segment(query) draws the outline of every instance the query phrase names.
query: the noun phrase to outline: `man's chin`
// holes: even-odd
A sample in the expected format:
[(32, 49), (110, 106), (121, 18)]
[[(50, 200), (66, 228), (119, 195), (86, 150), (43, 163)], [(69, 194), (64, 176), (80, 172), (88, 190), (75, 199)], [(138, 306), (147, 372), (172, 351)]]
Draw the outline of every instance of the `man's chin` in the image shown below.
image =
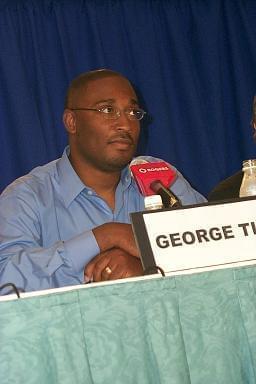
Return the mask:
[(121, 157), (116, 158), (112, 158), (111, 160), (105, 162), (104, 165), (108, 171), (117, 172), (115, 171), (120, 171), (126, 167), (131, 161), (133, 157), (134, 156), (126, 156), (126, 157), (119, 158)]

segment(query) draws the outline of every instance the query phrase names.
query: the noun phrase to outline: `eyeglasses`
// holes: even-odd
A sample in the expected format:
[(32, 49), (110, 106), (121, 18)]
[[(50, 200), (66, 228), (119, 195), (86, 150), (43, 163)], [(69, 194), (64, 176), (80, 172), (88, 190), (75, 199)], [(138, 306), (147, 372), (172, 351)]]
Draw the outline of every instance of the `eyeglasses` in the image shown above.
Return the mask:
[[(78, 110), (93, 111), (99, 112), (105, 119), (118, 119), (121, 115), (121, 111), (119, 108), (111, 106), (104, 106), (100, 108), (69, 108), (70, 110), (74, 110), (74, 111)], [(135, 107), (131, 107), (124, 110), (123, 111), (127, 116), (129, 120), (142, 120), (146, 113), (143, 109)]]

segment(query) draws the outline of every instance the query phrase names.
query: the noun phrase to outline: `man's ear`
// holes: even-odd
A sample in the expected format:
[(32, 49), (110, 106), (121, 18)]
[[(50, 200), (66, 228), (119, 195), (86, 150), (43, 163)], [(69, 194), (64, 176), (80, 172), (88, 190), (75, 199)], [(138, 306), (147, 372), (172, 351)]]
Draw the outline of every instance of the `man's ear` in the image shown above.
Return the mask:
[(76, 118), (74, 112), (69, 109), (65, 109), (63, 113), (63, 122), (67, 131), (69, 134), (73, 134), (76, 133)]

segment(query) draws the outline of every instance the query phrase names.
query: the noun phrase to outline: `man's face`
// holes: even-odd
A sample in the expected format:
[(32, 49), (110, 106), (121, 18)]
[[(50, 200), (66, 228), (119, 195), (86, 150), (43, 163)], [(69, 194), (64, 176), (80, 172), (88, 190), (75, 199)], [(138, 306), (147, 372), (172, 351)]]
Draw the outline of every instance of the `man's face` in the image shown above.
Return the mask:
[(110, 106), (119, 108), (121, 112), (121, 116), (117, 119), (105, 119), (103, 113), (85, 110), (73, 111), (75, 120), (75, 131), (70, 136), (70, 140), (73, 144), (71, 150), (76, 152), (76, 155), (82, 163), (104, 171), (119, 171), (130, 162), (135, 152), (140, 130), (139, 120), (129, 120), (128, 116), (123, 112), (126, 108), (133, 107), (138, 107), (137, 97), (133, 89), (128, 81), (121, 77), (116, 76), (91, 81), (75, 100), (76, 105), (71, 106), (75, 108), (100, 108)]

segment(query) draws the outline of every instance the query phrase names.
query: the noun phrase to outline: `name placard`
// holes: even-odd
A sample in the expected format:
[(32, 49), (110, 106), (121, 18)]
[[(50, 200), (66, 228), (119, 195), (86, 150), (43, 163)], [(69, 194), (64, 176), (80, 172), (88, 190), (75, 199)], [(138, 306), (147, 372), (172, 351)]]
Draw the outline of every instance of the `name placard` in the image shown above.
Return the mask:
[(256, 264), (256, 198), (245, 198), (237, 201), (189, 206), (176, 209), (140, 212), (131, 214), (131, 218), (136, 240), (139, 248), (144, 269), (156, 266), (161, 267), (166, 274), (175, 274), (196, 273), (201, 271), (224, 268), (228, 268), (245, 265)]

